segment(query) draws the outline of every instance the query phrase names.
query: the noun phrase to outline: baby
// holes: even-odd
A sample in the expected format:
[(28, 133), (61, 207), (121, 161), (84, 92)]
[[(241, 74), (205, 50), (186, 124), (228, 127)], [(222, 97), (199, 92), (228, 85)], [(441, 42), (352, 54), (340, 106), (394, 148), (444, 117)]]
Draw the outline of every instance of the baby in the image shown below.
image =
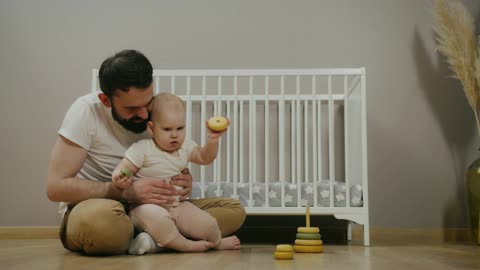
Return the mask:
[[(112, 181), (118, 188), (125, 188), (132, 183), (133, 177), (165, 180), (169, 181), (172, 176), (180, 174), (182, 170), (188, 167), (188, 162), (203, 165), (212, 163), (217, 155), (220, 137), (227, 131), (215, 132), (208, 128), (208, 138), (205, 146), (201, 147), (192, 141), (185, 139), (186, 135), (185, 110), (184, 102), (177, 96), (169, 93), (160, 93), (154, 97), (152, 106), (151, 119), (146, 126), (153, 138), (140, 141), (134, 144), (127, 150), (123, 159), (113, 172)], [(154, 204), (133, 205), (129, 214), (136, 228), (142, 231), (130, 244), (129, 253), (140, 255), (157, 251), (164, 247), (183, 252), (202, 252), (211, 248), (220, 249), (240, 249), (240, 240), (235, 236), (221, 238), (221, 234), (216, 221), (211, 215), (187, 201), (179, 201), (177, 197), (175, 202), (161, 206)], [(126, 168), (131, 171), (130, 175), (124, 173)]]

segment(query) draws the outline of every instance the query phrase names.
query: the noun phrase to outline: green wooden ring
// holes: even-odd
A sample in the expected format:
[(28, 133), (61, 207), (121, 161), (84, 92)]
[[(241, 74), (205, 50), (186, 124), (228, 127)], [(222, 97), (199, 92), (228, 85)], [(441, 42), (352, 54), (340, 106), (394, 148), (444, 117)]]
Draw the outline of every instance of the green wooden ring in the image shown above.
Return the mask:
[(315, 240), (317, 240), (321, 239), (321, 235), (318, 233), (297, 233), (296, 236), (297, 239)]
[(132, 176), (132, 172), (127, 168), (123, 168), (121, 171), (122, 177), (130, 177)]

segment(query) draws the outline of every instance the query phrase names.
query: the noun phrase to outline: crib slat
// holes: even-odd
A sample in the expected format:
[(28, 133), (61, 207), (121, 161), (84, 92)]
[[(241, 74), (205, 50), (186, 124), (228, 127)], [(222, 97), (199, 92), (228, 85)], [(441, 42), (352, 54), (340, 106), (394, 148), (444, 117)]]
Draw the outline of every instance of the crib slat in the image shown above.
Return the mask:
[[(220, 190), (220, 188), (218, 182), (217, 171), (218, 157), (214, 160), (213, 165), (213, 181), (217, 184), (216, 195), (219, 196), (218, 193)], [(212, 103), (213, 105), (213, 115), (216, 116), (218, 115), (218, 100), (217, 102), (218, 94)], [(217, 76), (217, 92), (220, 87), (221, 81), (221, 76)]]
[[(226, 153), (226, 182), (229, 183), (231, 182), (231, 168), (230, 164), (231, 154), (231, 137), (232, 129), (231, 126), (228, 132), (227, 130), (227, 134), (224, 135), (226, 142), (226, 148), (227, 146)], [(231, 119), (231, 114), (230, 101), (227, 101), (226, 104), (226, 108), (227, 112), (226, 113), (226, 117), (229, 119)]]
[[(221, 187), (221, 177), (220, 173), (221, 151), (221, 143), (219, 142), (217, 159), (215, 159), (214, 166), (213, 171), (214, 169), (214, 179), (217, 183), (217, 187), (216, 194), (217, 196), (221, 196), (223, 195), (223, 191)], [(221, 102), (222, 82), (222, 76), (218, 76), (217, 81), (217, 98), (214, 107), (214, 111), (215, 111), (214, 115), (219, 116), (217, 115), (221, 115)]]
[(256, 161), (256, 156), (254, 153), (254, 144), (255, 140), (254, 131), (254, 114), (255, 106), (253, 98), (253, 80), (252, 76), (249, 76), (249, 92), (251, 98), (249, 102), (249, 184), (249, 205), (252, 206), (254, 205), (253, 200), (253, 183), (255, 180), (255, 176), (254, 165), (253, 165)]
[(270, 203), (269, 202), (269, 195), (268, 197), (269, 191), (269, 173), (270, 167), (269, 160), (269, 144), (270, 140), (269, 133), (269, 97), (268, 99), (269, 93), (269, 76), (265, 76), (265, 113), (264, 111), (265, 118), (265, 135), (264, 139), (265, 145), (265, 164), (264, 168), (265, 172), (265, 207), (269, 207)]
[(191, 121), (191, 99), (190, 101), (191, 93), (191, 78), (189, 75), (187, 78), (187, 86), (186, 93), (187, 97), (186, 104), (187, 105), (186, 108), (187, 113), (186, 114), (186, 129), (187, 127), (186, 137), (189, 139), (191, 139), (191, 126), (192, 128)]
[(243, 132), (244, 128), (243, 119), (244, 119), (243, 112), (243, 101), (240, 101), (240, 125), (239, 132), (241, 132), (239, 136), (240, 142), (240, 178), (239, 182), (244, 184), (244, 147), (245, 149), (244, 142), (244, 136)]
[(295, 152), (296, 160), (296, 172), (297, 194), (298, 202), (297, 206), (299, 207), (302, 206), (302, 194), (301, 183), (302, 185), (301, 176), (301, 131), (300, 126), (301, 122), (300, 118), (301, 114), (300, 88), (300, 77), (296, 75), (296, 92), (297, 98), (295, 102), (296, 102), (296, 129), (295, 127), (296, 133), (296, 154)]
[[(233, 192), (234, 198), (238, 198), (238, 151), (239, 139), (238, 141), (239, 135), (239, 130), (241, 130), (241, 126), (238, 120), (239, 119), (238, 112), (238, 93), (237, 82), (237, 78), (235, 75), (233, 83), (234, 93), (235, 98), (234, 100), (233, 123), (234, 129), (233, 148), (234, 146), (233, 153), (233, 172), (234, 190)], [(242, 155), (240, 155), (240, 159), (242, 159)], [(240, 169), (242, 168), (241, 166)]]
[(160, 91), (160, 77), (156, 76), (155, 79), (155, 94), (158, 94)]
[(334, 185), (333, 185), (335, 178), (335, 174), (334, 151), (334, 125), (333, 120), (334, 122), (333, 110), (334, 106), (332, 98), (332, 77), (328, 75), (328, 93), (329, 97), (328, 102), (329, 132), (329, 178), (330, 184), (330, 207), (334, 207)]
[(312, 139), (312, 160), (313, 158), (312, 165), (313, 182), (314, 192), (314, 196), (313, 203), (314, 207), (318, 206), (318, 198), (317, 185), (318, 181), (317, 166), (317, 139), (316, 141), (317, 136), (316, 107), (317, 101), (315, 97), (316, 97), (316, 77), (312, 75), (312, 96), (313, 94), (314, 98), (312, 101), (312, 134), (313, 132)]
[(309, 183), (309, 166), (308, 158), (309, 152), (308, 150), (310, 146), (309, 147), (308, 140), (308, 130), (309, 126), (308, 119), (308, 101), (304, 101), (304, 181), (305, 183)]
[(92, 69), (92, 73), (91, 76), (92, 74), (91, 87), (91, 92), (94, 93), (97, 91), (97, 87), (98, 75), (99, 70), (97, 69)]
[(318, 162), (317, 160), (318, 168), (318, 181), (322, 181), (323, 169), (323, 165), (322, 148), (323, 150), (322, 143), (322, 118), (321, 108), (322, 110), (321, 102), (319, 99), (317, 102), (317, 152)]
[(349, 158), (350, 153), (349, 144), (350, 137), (349, 132), (349, 102), (347, 102), (348, 86), (348, 78), (346, 74), (344, 77), (344, 94), (345, 98), (344, 103), (344, 135), (345, 153), (345, 157), (344, 161), (345, 165), (345, 176), (346, 198), (346, 207), (350, 207), (350, 201), (351, 203), (350, 194), (350, 181)]
[(285, 119), (285, 109), (284, 86), (284, 76), (281, 76), (280, 80), (281, 96), (279, 103), (279, 115), (278, 119), (279, 123), (278, 122), (279, 130), (279, 180), (281, 184), (281, 206), (285, 208), (285, 183), (286, 185), (285, 176)]
[(291, 128), (290, 126), (291, 132), (291, 151), (290, 156), (291, 162), (291, 182), (292, 184), (296, 183), (296, 166), (295, 162), (296, 158), (295, 156), (296, 152), (295, 135), (296, 135), (295, 131), (296, 123), (296, 114), (295, 116), (296, 109), (296, 105), (294, 101), (292, 100), (290, 104), (291, 104)]
[[(222, 178), (222, 166), (223, 154), (222, 149), (223, 141), (220, 137), (218, 148), (218, 154), (216, 159), (217, 161), (217, 179), (219, 183), (221, 183), (223, 179)], [(222, 81), (222, 77), (218, 77), (220, 78), (218, 87), (217, 102), (218, 102), (217, 109), (217, 116), (221, 116), (223, 113), (222, 100), (221, 98), (223, 90)], [(221, 187), (221, 185), (217, 184), (220, 188), (220, 191), (218, 196), (223, 196), (223, 190)]]
[[(204, 75), (202, 78), (202, 91), (201, 112), (201, 123), (205, 123), (206, 119), (206, 78)], [(200, 171), (201, 193), (201, 197), (204, 198), (205, 196), (205, 166), (200, 166)], [(206, 140), (206, 128), (204, 124), (201, 124), (201, 145), (205, 144)]]
[[(257, 131), (256, 124), (257, 115), (256, 110), (256, 102), (254, 98), (252, 98), (250, 102), (253, 102), (252, 107), (252, 135), (253, 143), (252, 141), (252, 145), (253, 165), (252, 171), (253, 175), (253, 183), (257, 183), (257, 159), (256, 148), (257, 150), (256, 143), (257, 139), (256, 138), (256, 129)], [(250, 92), (252, 97), (254, 96), (253, 76), (250, 76), (249, 81), (251, 92)]]
[(171, 78), (171, 93), (174, 94), (175, 94), (175, 90), (176, 78), (177, 77), (173, 76)]

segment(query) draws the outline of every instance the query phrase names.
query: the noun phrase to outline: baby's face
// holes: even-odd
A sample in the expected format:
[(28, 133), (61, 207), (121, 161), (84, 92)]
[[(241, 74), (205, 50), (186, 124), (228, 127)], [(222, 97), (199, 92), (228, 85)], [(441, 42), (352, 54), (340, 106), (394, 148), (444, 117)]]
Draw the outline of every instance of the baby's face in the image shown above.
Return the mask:
[(185, 140), (186, 133), (185, 118), (185, 112), (182, 110), (172, 110), (168, 111), (164, 111), (161, 117), (153, 122), (153, 138), (158, 146), (163, 150), (169, 152), (173, 152), (179, 149), (183, 144)]

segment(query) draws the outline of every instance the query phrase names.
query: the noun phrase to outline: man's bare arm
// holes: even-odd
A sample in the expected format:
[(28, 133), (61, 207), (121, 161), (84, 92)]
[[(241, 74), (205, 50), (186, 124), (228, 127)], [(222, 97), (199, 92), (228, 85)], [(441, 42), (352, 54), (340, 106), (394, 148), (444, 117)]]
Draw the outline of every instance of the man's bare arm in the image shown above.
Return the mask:
[(60, 202), (60, 201), (76, 203), (91, 198), (104, 198), (119, 199), (122, 197), (121, 190), (116, 188), (111, 182), (106, 182), (92, 181), (75, 177), (78, 172), (84, 164), (87, 155), (87, 151), (78, 145), (61, 136), (57, 140), (53, 148), (51, 155), (48, 169), (47, 184), (47, 193), (48, 197), (51, 201)]
[(119, 200), (122, 199), (132, 202), (138, 203), (167, 204), (176, 200), (171, 196), (176, 194), (174, 186), (162, 181), (147, 179), (143, 179), (136, 181), (126, 189), (122, 190), (115, 187), (112, 182), (103, 182), (83, 179), (75, 177), (83, 165), (88, 151), (60, 135), (52, 150), (48, 171), (47, 184), (47, 196), (51, 201), (60, 202), (69, 202), (76, 203), (87, 199), (96, 198), (107, 198)]

